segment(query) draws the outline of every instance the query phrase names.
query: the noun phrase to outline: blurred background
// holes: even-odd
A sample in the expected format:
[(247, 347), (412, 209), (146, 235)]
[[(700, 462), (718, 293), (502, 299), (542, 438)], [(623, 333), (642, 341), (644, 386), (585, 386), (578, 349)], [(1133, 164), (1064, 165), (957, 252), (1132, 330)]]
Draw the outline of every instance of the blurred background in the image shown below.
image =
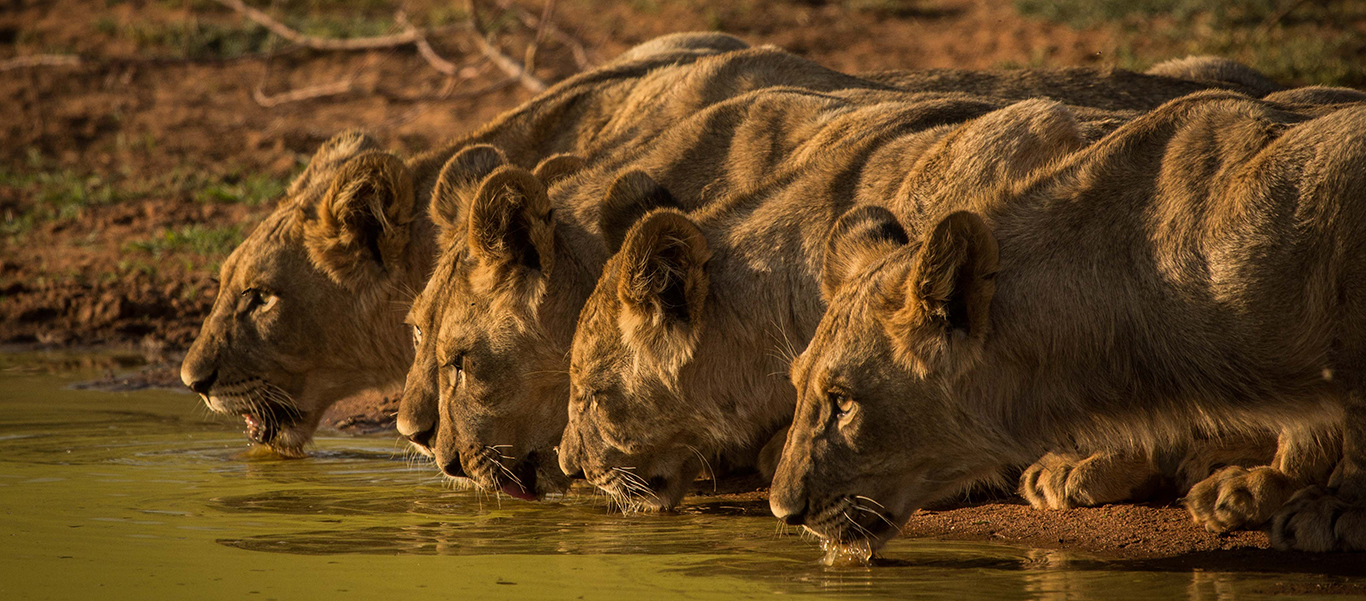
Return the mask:
[(365, 128), (393, 150), (413, 154), (435, 147), (531, 97), (537, 89), (600, 63), (650, 37), (674, 31), (719, 30), (786, 49), (845, 72), (940, 68), (1016, 68), (1083, 65), (1141, 70), (1170, 57), (1212, 53), (1244, 61), (1284, 84), (1366, 85), (1366, 0), (626, 0), (614, 3), (585, 0), (0, 0), (0, 342), (48, 345), (131, 344), (156, 353), (187, 347), (212, 301), (218, 264), (266, 213), (322, 140), (346, 128)]

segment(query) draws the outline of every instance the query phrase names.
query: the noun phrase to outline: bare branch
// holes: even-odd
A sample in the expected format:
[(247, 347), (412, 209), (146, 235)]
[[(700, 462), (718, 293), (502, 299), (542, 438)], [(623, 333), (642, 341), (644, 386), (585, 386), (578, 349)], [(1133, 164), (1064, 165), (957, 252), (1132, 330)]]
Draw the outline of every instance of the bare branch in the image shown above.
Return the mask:
[(80, 57), (75, 55), (64, 55), (42, 54), (40, 55), (30, 55), (14, 57), (0, 62), (0, 71), (22, 68), (35, 67), (66, 66), (79, 66), (82, 62)]
[(1263, 20), (1258, 29), (1263, 34), (1267, 33), (1270, 29), (1277, 25), (1287, 16), (1302, 6), (1309, 3), (1312, 0), (1298, 0)]
[(529, 28), (536, 29), (544, 28), (549, 37), (568, 47), (573, 55), (576, 62), (581, 69), (591, 68), (594, 63), (584, 44), (572, 35), (557, 26), (553, 22), (545, 23), (533, 13), (509, 0), (495, 0), (499, 7), (508, 10), (514, 11), (522, 22)]
[(362, 50), (388, 48), (417, 43), (418, 36), (416, 29), (393, 35), (344, 39), (331, 39), (305, 35), (285, 25), (262, 11), (248, 6), (241, 0), (214, 0), (236, 11), (282, 38), (305, 47), (321, 50)]
[(543, 91), (548, 87), (544, 82), (529, 72), (519, 63), (499, 50), (485, 38), (474, 0), (466, 0), (466, 9), (473, 40), (481, 53), (488, 57), (491, 62), (510, 77), (517, 80), (522, 86), (533, 92), (538, 93)]
[(477, 7), (475, 0), (464, 0), (466, 17), (470, 26), (477, 32), (483, 33), (484, 29)]
[(353, 77), (345, 80), (332, 83), (306, 87), (275, 95), (267, 96), (261, 87), (257, 87), (253, 92), (253, 98), (258, 105), (267, 108), (271, 108), (283, 104), (318, 98), (340, 95), (351, 91)]
[(555, 8), (555, 0), (545, 0), (542, 14), (539, 21), (539, 25), (535, 29), (535, 35), (532, 42), (528, 45), (523, 63), (527, 72), (534, 72), (535, 59), (540, 46), (543, 42), (547, 33), (546, 28), (550, 24)]
[[(385, 36), (345, 39), (331, 39), (305, 35), (287, 26), (263, 12), (247, 5), (241, 0), (214, 0), (219, 3), (233, 9), (279, 36), (298, 45), (319, 50), (363, 50), (389, 48), (413, 44), (426, 62), (438, 71), (449, 76), (459, 74), (459, 67), (438, 55), (427, 40), (423, 32), (414, 26), (401, 11), (396, 16), (396, 22), (405, 30), (401, 33)], [(485, 38), (474, 0), (465, 0), (471, 37), (481, 54), (511, 78), (533, 92), (543, 92), (548, 86), (514, 59), (506, 55)], [(341, 83), (310, 87), (274, 97), (267, 97), (259, 88), (253, 95), (262, 106), (273, 106), (280, 103), (342, 93), (351, 89), (348, 80), (343, 87)]]
[(400, 11), (396, 14), (396, 21), (405, 31), (414, 37), (414, 42), (420, 55), (436, 70), (449, 76), (455, 76), (458, 71), (458, 66), (439, 56), (434, 50), (424, 35), (409, 21), (404, 12)]

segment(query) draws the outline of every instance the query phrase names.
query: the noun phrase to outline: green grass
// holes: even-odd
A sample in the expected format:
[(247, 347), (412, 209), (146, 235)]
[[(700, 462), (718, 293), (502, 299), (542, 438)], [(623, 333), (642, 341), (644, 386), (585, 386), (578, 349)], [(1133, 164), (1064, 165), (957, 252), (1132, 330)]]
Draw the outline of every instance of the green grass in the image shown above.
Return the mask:
[(1258, 24), (1293, 4), (1295, 0), (1043, 0), (1015, 0), (1016, 10), (1024, 15), (1046, 19), (1080, 28), (1137, 18), (1168, 17), (1180, 23), (1205, 14), (1224, 26), (1244, 26)]
[(195, 201), (202, 202), (244, 204), (251, 206), (258, 206), (277, 199), (283, 196), (287, 187), (286, 181), (261, 174), (253, 174), (248, 176), (230, 175), (216, 181), (206, 181), (194, 194)]
[(288, 24), (305, 34), (326, 38), (345, 39), (388, 35), (398, 31), (391, 16), (373, 17), (351, 14), (343, 16), (312, 14), (301, 19), (287, 21)]
[(113, 31), (113, 35), (133, 40), (141, 50), (159, 50), (178, 58), (201, 60), (206, 59), (226, 59), (264, 52), (270, 48), (272, 37), (268, 30), (254, 23), (236, 25), (189, 20), (163, 23), (135, 23), (125, 25), (98, 23), (97, 27), (102, 31)]
[(159, 258), (172, 253), (187, 252), (204, 257), (224, 257), (243, 241), (243, 228), (239, 225), (232, 225), (221, 227), (208, 227), (198, 224), (192, 224), (175, 229), (165, 228), (159, 235), (146, 239), (127, 242), (123, 247), (124, 253), (143, 253)]
[(22, 235), (38, 223), (55, 220), (73, 220), (79, 218), (90, 207), (114, 204), (127, 196), (97, 175), (81, 175), (69, 169), (32, 173), (14, 172), (0, 167), (0, 186), (18, 190), (33, 200), (33, 206), (20, 213), (7, 211), (0, 229), (6, 236)]
[[(164, 56), (194, 60), (227, 59), (266, 52), (283, 42), (262, 26), (238, 16), (232, 11), (216, 3), (198, 1), (172, 2), (173, 8), (189, 8), (194, 16), (182, 20), (121, 23), (109, 17), (101, 17), (93, 23), (95, 30), (107, 36), (132, 40), (143, 52), (157, 52)], [(393, 6), (383, 2), (369, 2), (350, 3), (339, 0), (335, 2), (288, 2), (283, 6), (272, 6), (268, 3), (249, 3), (267, 12), (288, 26), (307, 35), (340, 39), (387, 35), (398, 31), (393, 19)], [(367, 10), (376, 7), (382, 10)]]
[(258, 173), (244, 173), (238, 168), (220, 174), (208, 173), (192, 168), (179, 168), (155, 178), (131, 179), (76, 172), (70, 169), (53, 169), (38, 154), (30, 153), (30, 169), (18, 171), (0, 166), (0, 186), (17, 191), (21, 202), (19, 208), (9, 208), (0, 214), (0, 236), (21, 237), (38, 225), (53, 222), (79, 220), (88, 210), (131, 200), (150, 198), (169, 198), (192, 202), (262, 206), (282, 198), (293, 175), (284, 178)]

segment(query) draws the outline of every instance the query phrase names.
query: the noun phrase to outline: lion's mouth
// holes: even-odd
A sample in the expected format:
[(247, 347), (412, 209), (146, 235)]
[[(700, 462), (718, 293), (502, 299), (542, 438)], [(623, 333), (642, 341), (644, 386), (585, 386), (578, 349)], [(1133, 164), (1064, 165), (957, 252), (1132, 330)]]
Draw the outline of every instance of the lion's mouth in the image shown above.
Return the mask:
[(248, 408), (239, 409), (238, 414), (243, 418), (245, 425), (244, 434), (252, 441), (261, 444), (271, 446), (277, 443), (283, 431), (299, 423), (302, 419), (301, 413), (295, 408), (272, 402), (255, 402)]
[(844, 497), (807, 518), (805, 528), (822, 539), (822, 547), (827, 553), (826, 562), (844, 563), (851, 561), (869, 561), (873, 553), (901, 530), (897, 524), (906, 522), (867, 497)]
[(261, 444), (268, 444), (275, 439), (279, 432), (279, 428), (276, 423), (269, 421), (263, 421), (256, 416), (244, 411), (241, 415), (244, 419), (246, 426), (245, 433), (249, 439)]
[(519, 462), (508, 478), (499, 487), (500, 491), (514, 498), (526, 501), (538, 501), (537, 486), (537, 456), (536, 452), (530, 452), (523, 461)]
[(632, 470), (621, 468), (609, 468), (606, 472), (596, 477), (589, 477), (595, 486), (617, 499), (622, 505), (623, 509), (638, 510), (644, 509), (669, 511), (678, 506), (685, 491), (683, 487), (675, 485), (679, 481), (671, 477), (659, 475), (644, 477), (638, 475)]

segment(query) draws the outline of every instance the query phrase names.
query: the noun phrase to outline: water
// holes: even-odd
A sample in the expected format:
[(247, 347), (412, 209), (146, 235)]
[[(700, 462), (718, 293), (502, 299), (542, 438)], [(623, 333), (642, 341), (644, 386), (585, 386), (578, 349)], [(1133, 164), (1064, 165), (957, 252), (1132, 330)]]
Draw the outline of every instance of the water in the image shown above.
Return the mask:
[(0, 354), (0, 599), (416, 599), (744, 599), (783, 596), (809, 598), (1042, 599), (1259, 599), (1282, 584), (1322, 581), (1316, 576), (1147, 571), (1067, 553), (982, 544), (896, 540), (882, 552), (892, 565), (869, 568), (820, 567), (815, 543), (777, 530), (774, 519), (741, 515), (740, 508), (721, 500), (676, 515), (622, 515), (608, 512), (602, 499), (577, 494), (557, 503), (534, 504), (444, 488), (426, 465), (408, 465), (394, 437), (321, 436), (311, 459), (291, 461), (247, 457), (239, 425), (207, 416), (194, 396), (168, 391), (117, 393), (70, 389), (70, 382), (97, 376), (77, 357)]

